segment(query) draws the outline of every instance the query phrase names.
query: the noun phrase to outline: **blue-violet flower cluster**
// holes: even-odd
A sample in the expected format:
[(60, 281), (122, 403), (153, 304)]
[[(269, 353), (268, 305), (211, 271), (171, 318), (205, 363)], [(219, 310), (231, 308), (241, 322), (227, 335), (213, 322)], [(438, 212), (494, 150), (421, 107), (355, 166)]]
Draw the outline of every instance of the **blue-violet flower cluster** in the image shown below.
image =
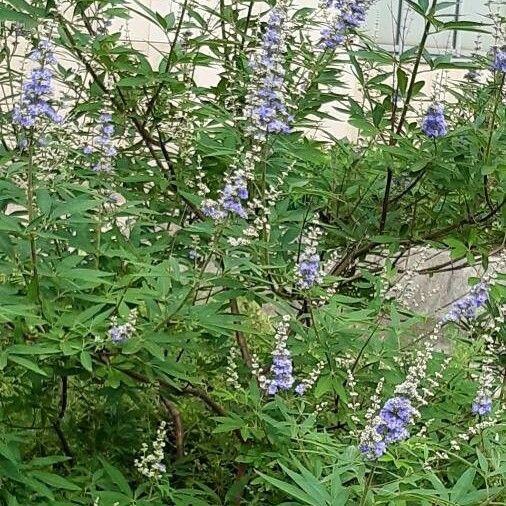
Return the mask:
[(407, 428), (419, 414), (417, 410), (413, 407), (410, 400), (405, 397), (393, 397), (386, 401), (378, 416), (374, 418), (373, 422), (361, 435), (361, 439), (359, 447), (360, 451), (369, 459), (376, 459), (382, 456), (386, 452), (388, 444), (404, 440), (409, 437), (409, 432)]
[(261, 148), (258, 146), (253, 146), (250, 151), (245, 154), (240, 167), (241, 160), (239, 158), (231, 167), (230, 173), (226, 178), (225, 186), (221, 191), (218, 200), (208, 199), (203, 200), (201, 207), (203, 214), (209, 217), (216, 221), (221, 221), (231, 214), (245, 219), (249, 216), (244, 206), (249, 196), (248, 187), (248, 183), (253, 177), (255, 164), (259, 158), (259, 152)]
[(480, 391), (475, 398), (472, 405), (472, 413), (476, 415), (483, 416), (490, 414), (492, 410), (492, 399), (482, 391)]
[(441, 137), (446, 135), (448, 131), (446, 122), (444, 114), (444, 108), (441, 104), (435, 103), (429, 107), (425, 116), (422, 122), (421, 129), (424, 134), (431, 138), (436, 138)]
[[(266, 377), (263, 370), (259, 367), (257, 355), (253, 355), (252, 360), (252, 373), (258, 380), (259, 385), (268, 395), (274, 395), (280, 391), (286, 391), (291, 390), (295, 383), (295, 378), (293, 374), (293, 366), (291, 354), (287, 347), (287, 343), (289, 328), (290, 316), (285, 315), (276, 328), (275, 341), (275, 347), (272, 353), (272, 361), (270, 369), (270, 378)], [(314, 386), (320, 375), (324, 367), (324, 362), (319, 362), (311, 372), (308, 377), (302, 380), (294, 389), (296, 394), (303, 395)]]
[(355, 29), (359, 27), (364, 23), (367, 11), (371, 3), (369, 0), (325, 0), (323, 5), (327, 10), (326, 17), (331, 19), (330, 23), (324, 28), (320, 32), (321, 37), (320, 46), (324, 48), (333, 49), (342, 44), (346, 39), (347, 32), (351, 29)]
[(290, 352), (287, 348), (287, 342), (290, 317), (286, 315), (276, 329), (276, 333), (275, 337), (276, 345), (272, 353), (272, 362), (271, 369), (272, 379), (268, 380), (266, 384), (266, 389), (268, 394), (273, 395), (282, 390), (290, 390), (295, 382), (293, 374), (293, 366)]
[(92, 170), (96, 172), (109, 173), (113, 170), (113, 160), (117, 153), (113, 138), (114, 134), (114, 127), (112, 121), (112, 115), (106, 112), (99, 115), (99, 133), (96, 138), (93, 146), (88, 144), (84, 146), (83, 153), (88, 156), (98, 153), (99, 160), (92, 164)]
[(506, 73), (506, 49), (499, 49), (495, 55), (493, 66), (493, 69), (500, 72), (505, 73)]
[(296, 286), (300, 289), (309, 289), (321, 282), (322, 277), (320, 261), (320, 257), (317, 250), (320, 239), (323, 233), (320, 227), (316, 224), (311, 224), (302, 236), (302, 250), (297, 264), (295, 268)]
[(471, 319), (476, 318), (477, 310), (485, 305), (489, 298), (489, 284), (481, 282), (476, 285), (463, 297), (453, 304), (449, 312), (442, 318), (443, 322), (458, 321), (464, 318)]
[(53, 122), (58, 124), (62, 122), (62, 117), (55, 111), (54, 107), (50, 104), (50, 100), (54, 93), (53, 84), (53, 71), (47, 66), (57, 64), (52, 45), (49, 40), (41, 40), (36, 48), (31, 52), (29, 56), (31, 60), (38, 64), (31, 70), (29, 78), (23, 82), (20, 103), (15, 105), (12, 115), (13, 122), (24, 128), (30, 128), (34, 127), (40, 118), (46, 118)]
[(285, 103), (284, 82), (284, 72), (285, 35), (287, 28), (287, 20), (288, 16), (286, 0), (279, 0), (276, 6), (271, 10), (266, 29), (259, 52), (251, 60), (251, 66), (253, 73), (246, 111), (246, 115), (251, 121), (250, 133), (257, 139), (265, 139), (267, 134), (276, 133), (287, 133), (291, 131), (289, 124), (292, 118)]
[(127, 340), (131, 338), (135, 332), (138, 314), (137, 310), (133, 308), (129, 313), (126, 323), (122, 324), (118, 324), (117, 319), (114, 315), (111, 319), (111, 326), (108, 333), (112, 343), (116, 345), (120, 345), (124, 344)]
[(248, 214), (245, 206), (249, 197), (248, 188), (248, 182), (254, 178), (255, 166), (259, 159), (267, 134), (272, 133), (290, 133), (289, 124), (291, 117), (285, 104), (284, 87), (284, 71), (285, 35), (288, 16), (287, 0), (279, 0), (276, 6), (271, 11), (259, 51), (251, 60), (251, 66), (253, 73), (249, 91), (245, 113), (250, 122), (248, 133), (255, 139), (249, 152), (244, 155), (244, 160), (239, 156), (235, 164), (231, 167), (224, 186), (217, 200), (205, 199), (202, 203), (201, 209), (204, 214), (216, 221), (220, 221), (233, 214), (247, 220)]

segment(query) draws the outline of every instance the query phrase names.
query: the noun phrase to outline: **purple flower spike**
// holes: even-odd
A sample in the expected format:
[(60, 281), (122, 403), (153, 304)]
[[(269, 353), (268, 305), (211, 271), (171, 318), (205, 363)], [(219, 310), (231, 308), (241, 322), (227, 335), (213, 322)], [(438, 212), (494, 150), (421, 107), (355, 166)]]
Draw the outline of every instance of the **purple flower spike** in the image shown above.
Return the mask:
[(472, 412), (474, 415), (485, 416), (492, 412), (492, 399), (488, 396), (480, 392), (479, 392), (474, 401), (472, 407)]
[(267, 134), (286, 134), (291, 132), (289, 124), (292, 119), (285, 105), (283, 55), (285, 51), (285, 35), (288, 16), (286, 1), (282, 0), (271, 10), (259, 53), (252, 58), (251, 67), (254, 72), (252, 79), (251, 93), (248, 99), (249, 104), (247, 108), (246, 113), (251, 122), (250, 132), (257, 138), (264, 139)]
[(346, 40), (347, 32), (360, 27), (365, 21), (367, 10), (371, 2), (367, 0), (328, 0), (325, 5), (329, 12), (327, 14), (331, 20), (329, 25), (322, 29), (320, 32), (321, 37), (320, 46), (326, 49), (334, 49)]
[(113, 171), (113, 160), (117, 153), (117, 149), (114, 145), (114, 136), (115, 130), (112, 121), (112, 115), (107, 112), (99, 114), (99, 123), (98, 134), (94, 140), (93, 146), (88, 144), (83, 147), (83, 154), (89, 156), (95, 153), (99, 159), (91, 165), (91, 169), (95, 172), (100, 173), (109, 173)]
[(361, 442), (358, 448), (364, 456), (370, 460), (374, 460), (382, 456), (386, 451), (389, 444), (402, 441), (408, 439), (410, 434), (407, 428), (419, 414), (417, 410), (413, 407), (410, 400), (405, 397), (393, 397), (386, 401), (379, 414), (363, 432), (361, 436)]
[(46, 65), (55, 65), (57, 61), (52, 50), (52, 46), (50, 42), (46, 40), (42, 40), (34, 50), (30, 54), (30, 59), (38, 63), (39, 67), (33, 68), (29, 76), (23, 83), (20, 103), (15, 105), (12, 114), (13, 122), (24, 128), (31, 128), (35, 126), (39, 119), (45, 118), (57, 124), (62, 123), (62, 117), (57, 113), (49, 102), (53, 94), (53, 71)]
[(493, 69), (500, 72), (505, 73), (506, 73), (506, 49), (501, 49), (496, 53), (493, 65)]
[(276, 344), (274, 351), (272, 353), (272, 362), (271, 369), (272, 379), (266, 383), (266, 392), (270, 395), (274, 395), (279, 391), (285, 391), (291, 389), (295, 381), (293, 374), (293, 366), (290, 352), (287, 348), (287, 342), (289, 327), (289, 317), (284, 317), (283, 321), (278, 325), (275, 338)]
[(436, 138), (441, 137), (446, 135), (448, 131), (447, 128), (447, 124), (444, 115), (444, 107), (440, 104), (432, 104), (429, 108), (423, 120), (421, 128), (422, 132), (426, 135), (431, 138)]
[(477, 314), (477, 310), (484, 306), (487, 302), (489, 298), (489, 286), (485, 283), (481, 282), (476, 285), (463, 297), (453, 304), (451, 309), (442, 319), (443, 322), (458, 321), (464, 318), (469, 319), (475, 318)]

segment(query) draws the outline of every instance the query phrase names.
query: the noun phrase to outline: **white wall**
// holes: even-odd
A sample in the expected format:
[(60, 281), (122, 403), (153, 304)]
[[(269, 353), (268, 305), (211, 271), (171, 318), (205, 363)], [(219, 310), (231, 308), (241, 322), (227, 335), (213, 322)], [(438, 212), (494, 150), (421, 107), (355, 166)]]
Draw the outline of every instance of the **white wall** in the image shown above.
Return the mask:
[[(415, 45), (419, 42), (423, 25), (422, 18), (408, 9), (405, 0), (377, 0), (370, 9), (364, 30), (386, 48), (400, 50)], [(160, 53), (168, 50), (168, 41), (164, 32), (136, 15), (129, 23), (131, 37), (135, 45), (157, 63), (160, 59)], [(459, 32), (454, 40), (454, 32), (444, 32), (429, 36), (427, 45), (432, 52), (441, 53), (453, 52), (455, 55), (468, 54), (473, 50), (475, 34), (468, 32)], [(335, 121), (325, 120), (321, 126), (321, 131), (313, 132), (320, 137), (323, 131), (328, 130), (334, 135), (355, 137), (356, 131), (348, 125), (345, 117), (336, 113), (331, 105), (327, 105), (325, 110), (335, 116)], [(460, 19), (485, 20), (484, 16), (488, 11), (488, 0), (459, 0), (458, 12), (460, 13)], [(432, 95), (433, 83), (461, 77), (463, 72), (446, 73), (437, 72), (423, 74), (427, 84), (424, 90), (428, 98)], [(145, 5), (163, 15), (180, 10), (178, 4), (172, 0), (142, 0)], [(345, 88), (335, 91), (340, 93), (344, 92), (356, 98), (360, 98), (360, 92), (350, 69), (346, 67), (343, 79)], [(202, 68), (197, 71), (196, 76), (197, 81), (205, 85), (211, 85), (217, 82), (217, 71)], [(318, 7), (318, 0), (294, 0), (293, 8)], [(454, 20), (457, 7), (454, 5), (439, 12), (447, 17), (446, 20)], [(483, 35), (483, 48), (490, 47), (494, 42), (492, 37)], [(219, 8), (219, 0), (199, 0), (205, 2), (206, 6)], [(400, 36), (397, 36), (397, 25), (399, 11), (401, 22)], [(502, 0), (498, 3), (505, 12), (506, 1)], [(259, 7), (265, 8), (267, 5), (259, 3)], [(419, 109), (423, 109), (426, 105), (420, 104)], [(496, 10), (498, 6), (493, 4), (492, 8)], [(233, 0), (225, 0), (228, 5)], [(452, 49), (455, 44), (456, 50)], [(134, 6), (135, 1), (131, 0)]]

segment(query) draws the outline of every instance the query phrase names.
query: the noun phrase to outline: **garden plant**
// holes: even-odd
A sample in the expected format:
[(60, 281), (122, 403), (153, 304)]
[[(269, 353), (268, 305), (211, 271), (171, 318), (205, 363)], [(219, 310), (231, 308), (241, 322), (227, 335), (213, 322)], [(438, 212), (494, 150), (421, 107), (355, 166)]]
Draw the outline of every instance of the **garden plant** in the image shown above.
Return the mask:
[[(0, 502), (1, 506), (120, 506), (309, 505), (474, 506), (506, 504), (506, 255), (504, 251), (506, 162), (506, 21), (497, 9), (502, 2), (488, 2), (491, 15), (476, 22), (447, 16), (455, 1), (405, 0), (411, 16), (423, 27), (417, 44), (386, 49), (363, 27), (372, 2), (365, 0), (326, 0), (304, 9), (294, 0), (178, 0), (159, 13), (140, 0), (4, 0), (0, 1)], [(467, 289), (441, 308), (429, 304), (445, 287), (424, 291), (424, 280), (465, 273)], [(475, 51), (468, 57), (428, 49), (431, 38), (466, 32), (477, 39)], [(130, 33), (133, 18), (161, 36), (159, 43), (139, 44)], [(336, 134), (335, 125), (348, 125), (348, 135)]]

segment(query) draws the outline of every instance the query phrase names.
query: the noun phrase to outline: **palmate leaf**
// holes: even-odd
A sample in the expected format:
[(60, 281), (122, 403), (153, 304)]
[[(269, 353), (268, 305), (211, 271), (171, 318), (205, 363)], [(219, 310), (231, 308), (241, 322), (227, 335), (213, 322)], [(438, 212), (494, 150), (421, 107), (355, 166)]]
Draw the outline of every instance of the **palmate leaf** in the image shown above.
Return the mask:
[[(452, 253), (450, 269), (481, 261), (484, 268), (504, 241), (503, 170), (501, 159), (506, 149), (499, 72), (490, 72), (490, 52), (473, 59), (432, 54), (432, 43), (447, 34), (491, 29), (484, 23), (452, 21), (457, 2), (414, 0), (405, 3), (418, 25), (400, 27), (401, 42), (392, 50), (377, 44), (371, 34), (357, 31), (334, 51), (319, 47), (319, 34), (337, 19), (318, 10), (313, 17), (298, 1), (286, 2), (295, 18), (287, 31), (286, 54), (271, 61), (282, 66), (293, 132), (287, 135), (268, 134), (267, 143), (251, 135), (245, 115), (258, 82), (251, 60), (269, 29), (270, 10), (281, 1), (158, 2), (106, 0), (66, 2), (58, 15), (55, 0), (0, 0), (0, 483), (0, 504), (8, 506), (133, 506), (275, 506), (354, 506), (362, 502), (386, 506), (480, 506), (504, 502), (504, 447), (501, 422), (428, 471), (424, 465), (473, 423), (470, 412), (484, 345), (478, 327), (444, 325), (444, 340), (457, 337), (458, 344), (433, 351), (426, 379), (442, 374), (432, 402), (420, 408), (422, 420), (434, 419), (424, 439), (415, 436), (403, 444), (393, 444), (376, 466), (368, 493), (364, 491), (371, 466), (363, 460), (351, 430), (360, 430), (378, 383), (384, 378), (382, 401), (394, 393), (425, 345), (428, 321), (437, 315), (403, 307), (400, 299), (385, 301), (386, 275), (406, 274), (402, 261), (422, 244)], [(12, 123), (11, 111), (35, 63), (21, 60), (43, 36), (48, 23), (59, 64), (51, 67), (58, 84), (54, 99), (66, 114), (63, 125), (26, 129)], [(268, 397), (250, 368), (250, 358), (270, 380), (276, 325), (285, 314), (292, 315), (287, 344), (297, 385), (321, 359), (326, 365), (313, 387), (301, 397), (290, 390)], [(248, 222), (233, 216), (219, 223), (200, 215), (203, 179), (214, 199), (258, 145), (253, 176), (248, 182)], [(293, 278), (309, 220), (318, 219), (325, 235), (315, 247), (327, 274), (327, 261), (339, 271), (308, 292), (297, 291)], [(434, 142), (420, 132), (421, 117), (433, 95), (428, 86), (430, 70), (450, 69), (438, 83), (450, 133)], [(110, 174), (97, 174), (90, 168), (100, 154), (82, 155), (84, 143), (97, 144), (101, 112), (111, 112), (117, 151)], [(147, 443), (150, 455), (160, 421), (166, 421), (161, 476), (152, 480), (138, 473), (134, 463)], [(506, 290), (498, 280), (480, 319), (497, 322)], [(128, 322), (132, 310), (138, 311), (131, 334), (122, 344), (110, 340), (109, 327)], [(385, 40), (396, 12), (386, 12), (386, 0), (378, 3), (380, 40)], [(232, 245), (258, 217), (262, 229), (250, 244)], [(20, 140), (47, 132), (49, 145), (23, 151)], [(125, 21), (131, 15), (134, 32), (139, 19), (149, 42), (127, 37)], [(481, 83), (467, 82), (455, 70), (480, 69)], [(426, 22), (429, 34), (427, 48), (411, 37)], [(33, 219), (27, 220), (28, 190), (33, 190)], [(359, 408), (352, 409), (351, 367)], [(453, 358), (446, 371), (441, 365), (449, 348)], [(34, 182), (29, 186), (30, 160), (34, 161)], [(264, 191), (271, 186), (280, 193), (271, 199)], [(493, 364), (500, 377), (505, 357)], [(419, 56), (422, 64), (417, 75), (412, 72)], [(476, 453), (476, 464), (464, 459)]]
[(119, 469), (109, 463), (104, 459), (100, 457), (100, 461), (104, 469), (109, 477), (122, 493), (133, 498), (133, 494), (127, 480), (123, 475)]
[(318, 502), (313, 498), (307, 494), (305, 490), (291, 484), (270, 476), (266, 475), (259, 471), (256, 472), (266, 481), (278, 489), (292, 497), (299, 500), (298, 504), (304, 504), (312, 506), (322, 506), (322, 504)]
[[(295, 472), (284, 465), (280, 464), (281, 468), (286, 475), (290, 477), (295, 485), (283, 481), (276, 478), (271, 477), (259, 472), (264, 479), (281, 490), (306, 504), (324, 506), (343, 506), (347, 504), (349, 492), (342, 486), (339, 469), (335, 467), (332, 474), (325, 480), (321, 480), (315, 476), (296, 459), (292, 458), (292, 462), (300, 472)], [(330, 493), (326, 486), (326, 482), (330, 482)]]
[(475, 478), (476, 474), (476, 470), (473, 468), (469, 468), (462, 474), (455, 484), (453, 488), (450, 493), (451, 500), (458, 503), (460, 500), (464, 499), (469, 492), (473, 487), (473, 482)]
[(310, 472), (297, 461), (295, 460), (294, 462), (301, 473), (296, 473), (280, 463), (280, 466), (283, 470), (294, 482), (311, 496), (317, 500), (319, 504), (326, 504), (330, 505), (332, 502), (332, 497), (321, 482)]

